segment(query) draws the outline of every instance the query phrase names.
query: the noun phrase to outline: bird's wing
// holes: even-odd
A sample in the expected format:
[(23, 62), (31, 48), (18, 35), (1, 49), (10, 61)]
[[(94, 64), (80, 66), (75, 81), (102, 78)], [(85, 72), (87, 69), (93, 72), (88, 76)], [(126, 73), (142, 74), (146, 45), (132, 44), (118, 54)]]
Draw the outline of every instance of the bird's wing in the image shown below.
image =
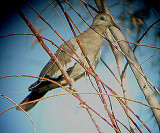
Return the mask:
[[(54, 60), (51, 59), (46, 65), (43, 69), (40, 74), (40, 77), (47, 77), (45, 76), (56, 79), (57, 78), (62, 75), (61, 71), (59, 69), (56, 64)], [(73, 68), (77, 62), (64, 52), (62, 50), (58, 49), (56, 53), (55, 54), (55, 55), (59, 61), (62, 65), (64, 70), (66, 71), (70, 71), (72, 67)], [(73, 38), (74, 39), (70, 39), (67, 43), (66, 45), (65, 43), (61, 45), (61, 48), (72, 56), (75, 57), (74, 53), (73, 52), (67, 45), (68, 44), (77, 54), (79, 51), (80, 50), (78, 45), (75, 39)]]
[[(74, 69), (74, 73), (76, 73), (70, 78), (76, 79), (82, 76), (85, 70), (72, 58), (64, 52), (61, 50), (59, 48), (55, 54), (55, 55), (59, 61), (62, 65), (64, 70), (70, 75)], [(50, 60), (43, 69), (40, 74), (39, 77), (43, 77), (51, 79), (60, 83), (60, 82), (64, 80), (64, 78), (60, 70), (57, 66), (54, 60), (50, 59)], [(73, 38), (68, 41), (67, 44), (62, 44), (61, 47), (62, 48), (68, 53), (72, 56), (77, 59), (77, 58), (70, 48), (66, 45), (68, 44), (80, 57), (82, 53), (75, 39)], [(47, 89), (53, 89), (59, 86), (55, 85), (50, 86), (52, 83), (48, 81), (40, 80), (39, 78), (39, 80), (30, 86), (29, 89), (31, 92), (34, 89), (39, 89), (39, 92), (41, 88), (45, 91)], [(48, 88), (46, 87), (47, 85), (48, 87)]]

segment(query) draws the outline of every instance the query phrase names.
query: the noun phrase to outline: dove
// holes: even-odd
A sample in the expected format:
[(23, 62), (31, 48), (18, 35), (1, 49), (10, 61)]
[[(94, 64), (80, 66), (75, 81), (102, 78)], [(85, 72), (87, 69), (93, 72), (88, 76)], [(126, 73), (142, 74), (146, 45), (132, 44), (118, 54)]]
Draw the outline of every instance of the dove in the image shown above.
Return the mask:
[[(78, 36), (77, 36), (79, 41), (89, 60), (93, 68), (94, 69), (95, 69), (100, 59), (101, 47), (102, 45), (103, 35), (108, 27), (113, 26), (115, 26), (115, 23), (113, 21), (111, 16), (107, 14), (103, 13), (99, 13), (93, 20), (91, 27), (90, 27)], [(76, 61), (64, 52), (62, 50), (58, 49), (55, 54), (55, 55), (62, 65), (64, 70), (67, 72), (71, 79), (75, 82), (79, 79), (85, 76), (86, 70)], [(35, 100), (41, 98), (49, 91), (55, 89), (59, 87), (58, 85), (51, 82), (40, 79), (39, 79), (27, 89), (32, 92), (21, 102), (21, 104)], [(50, 59), (50, 60), (43, 69), (40, 74), (39, 77), (43, 77), (51, 79), (61, 84), (65, 81), (65, 79), (54, 61), (55, 60)], [(60, 46), (62, 48), (71, 55), (76, 58), (75, 54), (73, 52), (66, 44), (67, 43), (77, 54), (80, 57), (84, 64), (88, 66), (88, 64), (85, 57), (78, 44), (75, 38), (73, 38), (68, 41)], [(23, 105), (19, 105), (16, 109), (20, 111), (22, 107), (25, 111), (29, 111), (32, 108), (38, 103), (36, 102), (31, 102), (33, 103), (28, 103)]]

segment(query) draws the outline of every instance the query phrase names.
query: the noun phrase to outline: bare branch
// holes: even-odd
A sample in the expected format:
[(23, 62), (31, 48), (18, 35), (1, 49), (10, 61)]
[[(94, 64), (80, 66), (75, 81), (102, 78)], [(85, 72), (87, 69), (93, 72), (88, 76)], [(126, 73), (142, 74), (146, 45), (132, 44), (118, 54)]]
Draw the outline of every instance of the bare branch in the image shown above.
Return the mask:
[[(158, 101), (153, 91), (148, 84), (146, 78), (144, 77), (146, 77), (141, 67), (140, 66), (140, 65), (134, 54), (129, 45), (129, 43), (125, 42), (118, 42), (119, 45), (121, 49), (124, 53), (125, 55), (131, 59), (132, 63), (129, 61), (128, 61), (131, 68), (141, 89), (144, 94), (146, 99), (150, 105), (160, 108), (159, 102)], [(122, 32), (118, 29), (114, 27), (111, 27), (109, 28), (111, 32), (116, 40), (117, 41), (122, 40), (126, 40)], [(159, 126), (160, 128), (160, 111), (153, 109), (152, 110), (154, 115), (156, 119)], [(128, 60), (127, 57), (126, 59)], [(137, 69), (138, 67), (138, 71)], [(143, 73), (143, 77), (142, 75)]]
[[(10, 101), (14, 104), (15, 104), (17, 108), (18, 105), (21, 109), (27, 116), (31, 122), (33, 126), (34, 130), (35, 133), (36, 133), (36, 128), (32, 119), (28, 113), (15, 102), (11, 99), (8, 97), (1, 94), (0, 95), (1, 96), (6, 99)], [(0, 115), (4, 113), (6, 111), (4, 111), (0, 113)], [(10, 107), (9, 110), (11, 109)]]

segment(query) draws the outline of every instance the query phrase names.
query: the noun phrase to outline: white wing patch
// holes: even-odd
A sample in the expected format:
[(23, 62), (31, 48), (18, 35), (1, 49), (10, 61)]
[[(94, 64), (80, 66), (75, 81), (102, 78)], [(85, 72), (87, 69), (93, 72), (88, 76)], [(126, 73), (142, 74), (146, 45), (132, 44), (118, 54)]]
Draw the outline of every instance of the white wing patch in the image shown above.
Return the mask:
[(59, 69), (54, 75), (54, 77), (55, 79), (59, 77), (61, 75), (62, 75), (61, 71)]
[[(74, 67), (74, 66), (77, 62), (72, 58), (71, 57), (71, 61), (64, 65), (63, 69), (66, 71), (70, 68)], [(55, 73), (54, 74), (54, 78), (58, 78), (61, 74), (62, 75), (61, 71), (59, 70)], [(82, 53), (80, 48), (79, 48), (75, 51), (80, 58), (81, 58), (81, 55)], [(77, 56), (74, 54), (73, 57), (78, 60)]]
[[(79, 47), (76, 51), (77, 54), (80, 58), (81, 56), (81, 54), (82, 52), (80, 48)], [(77, 58), (75, 54), (73, 57)]]
[[(74, 66), (76, 64), (74, 63), (78, 63), (72, 58), (71, 57), (71, 62), (67, 63), (66, 66), (66, 70)], [(75, 51), (80, 58), (81, 58), (81, 53), (82, 53), (80, 48), (79, 48)], [(73, 57), (78, 60), (77, 56), (74, 54)]]

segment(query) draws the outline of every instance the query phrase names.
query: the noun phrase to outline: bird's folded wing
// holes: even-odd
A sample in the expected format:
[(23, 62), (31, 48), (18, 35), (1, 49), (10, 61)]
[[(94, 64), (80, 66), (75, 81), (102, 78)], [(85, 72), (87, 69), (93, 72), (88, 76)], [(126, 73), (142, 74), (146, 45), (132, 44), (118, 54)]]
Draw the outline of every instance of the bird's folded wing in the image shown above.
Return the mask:
[[(43, 69), (40, 74), (40, 77), (45, 77), (46, 75), (51, 78), (55, 78), (55, 79), (59, 77), (61, 75), (62, 75), (61, 71), (59, 69), (56, 64), (54, 60), (51, 59), (46, 65)], [(55, 54), (55, 55), (59, 61), (62, 65), (64, 70), (67, 71), (75, 65), (76, 61), (73, 59), (68, 55), (59, 49), (58, 49), (56, 53)], [(75, 39), (72, 39), (68, 41), (67, 44), (64, 44), (61, 45), (62, 50), (63, 49), (71, 55), (74, 56), (74, 54), (71, 50), (67, 45), (68, 44), (69, 45), (73, 48), (73, 50), (77, 51), (78, 47), (78, 43), (77, 45)]]
[[(85, 71), (83, 67), (78, 64), (77, 61), (72, 58), (64, 52), (61, 50), (59, 48), (55, 54), (57, 58), (62, 65), (64, 70), (68, 73), (69, 76), (75, 80), (83, 76)], [(41, 72), (39, 76), (51, 79), (60, 83), (64, 80), (64, 78), (60, 70), (57, 66), (54, 60), (50, 59), (50, 60), (46, 65)], [(77, 59), (77, 58), (73, 52), (67, 45), (67, 44), (79, 55), (77, 56), (83, 56), (80, 54), (82, 54), (80, 49), (75, 39), (74, 38), (70, 40), (66, 44), (62, 44), (61, 47), (62, 48), (68, 53), (72, 56)], [(38, 88), (40, 92), (41, 88), (42, 89), (44, 90), (49, 89), (53, 89), (59, 86), (57, 85), (51, 85), (52, 83), (48, 81), (40, 80), (39, 80), (28, 88), (30, 89), (28, 90), (35, 90), (33, 89)], [(48, 88), (47, 87), (48, 85)]]

